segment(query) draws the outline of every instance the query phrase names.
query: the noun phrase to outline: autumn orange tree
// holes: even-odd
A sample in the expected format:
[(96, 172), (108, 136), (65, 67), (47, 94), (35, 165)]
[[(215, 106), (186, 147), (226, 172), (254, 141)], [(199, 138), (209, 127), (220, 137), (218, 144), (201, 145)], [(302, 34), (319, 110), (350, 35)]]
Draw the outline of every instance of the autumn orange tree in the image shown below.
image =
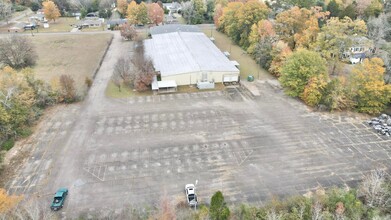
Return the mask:
[(138, 4), (134, 1), (130, 1), (132, 2), (128, 5), (127, 12), (127, 18), (130, 24), (138, 25), (136, 24), (144, 25), (148, 23), (150, 21), (148, 15), (148, 10), (147, 5), (143, 2), (142, 2), (139, 4)]
[(277, 15), (275, 28), (277, 33), (279, 34), (281, 40), (285, 41), (289, 45), (292, 50), (300, 46), (304, 46), (308, 48), (311, 43), (315, 42), (317, 34), (319, 33), (319, 28), (318, 19), (325, 19), (328, 13), (321, 12), (319, 8), (314, 8), (311, 10), (304, 8), (294, 7)]
[(12, 196), (8, 195), (4, 188), (0, 188), (0, 213), (4, 214), (5, 213), (6, 213), (16, 206), (21, 200), (24, 197), (20, 196)]
[(385, 70), (383, 61), (379, 58), (374, 58), (370, 59), (365, 59), (363, 63), (355, 66), (352, 71), (350, 78), (349, 94), (355, 105), (358, 111), (371, 114), (377, 114), (381, 112), (391, 101), (391, 85), (385, 84), (384, 80), (384, 76)]
[(126, 0), (117, 0), (117, 9), (119, 13), (120, 13), (122, 17), (125, 17), (127, 12), (128, 5)]
[(161, 8), (159, 4), (155, 3), (152, 3), (147, 5), (148, 9), (148, 16), (150, 20), (153, 24), (157, 25), (161, 23), (162, 23), (164, 16), (164, 12), (162, 8)]
[(57, 6), (53, 1), (49, 0), (47, 0), (42, 3), (45, 16), (46, 19), (50, 21), (53, 20), (55, 22), (56, 19), (61, 15), (59, 10)]
[(235, 12), (244, 4), (241, 2), (229, 2), (226, 7), (224, 7), (222, 11), (222, 14), (219, 18), (218, 16), (217, 29), (229, 35), (230, 32), (233, 32), (236, 27), (237, 23), (237, 20), (235, 16)]
[(270, 53), (271, 53), (271, 56), (272, 60), (269, 69), (268, 69), (271, 74), (277, 77), (279, 77), (281, 74), (281, 69), (286, 59), (292, 52), (292, 51), (288, 45), (288, 44), (282, 41), (278, 41), (278, 42), (274, 44), (272, 49)]
[(241, 46), (246, 50), (249, 46), (249, 37), (251, 30), (252, 25), (258, 23), (261, 19), (266, 19), (270, 10), (265, 4), (259, 1), (250, 0), (240, 7), (239, 10), (234, 14), (237, 20), (237, 24), (236, 29), (232, 32), (230, 37)]

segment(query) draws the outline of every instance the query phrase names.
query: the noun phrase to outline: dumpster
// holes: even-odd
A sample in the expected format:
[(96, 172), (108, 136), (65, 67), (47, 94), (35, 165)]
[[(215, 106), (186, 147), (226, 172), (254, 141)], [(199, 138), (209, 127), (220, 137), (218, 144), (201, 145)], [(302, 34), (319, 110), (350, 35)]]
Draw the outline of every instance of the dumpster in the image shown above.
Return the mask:
[(254, 81), (254, 76), (252, 75), (250, 75), (247, 77), (247, 81), (252, 82)]

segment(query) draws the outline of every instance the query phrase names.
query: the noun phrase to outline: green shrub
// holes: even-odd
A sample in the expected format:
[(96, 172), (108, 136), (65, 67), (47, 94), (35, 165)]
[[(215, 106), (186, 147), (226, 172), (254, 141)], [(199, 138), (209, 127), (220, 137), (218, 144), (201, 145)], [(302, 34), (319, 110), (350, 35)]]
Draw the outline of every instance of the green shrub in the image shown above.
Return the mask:
[(14, 4), (12, 7), (13, 10), (17, 12), (23, 11), (26, 10), (26, 7), (21, 5)]
[(7, 151), (11, 149), (14, 145), (15, 143), (14, 139), (10, 138), (12, 139), (9, 139), (6, 141), (1, 145), (1, 149)]

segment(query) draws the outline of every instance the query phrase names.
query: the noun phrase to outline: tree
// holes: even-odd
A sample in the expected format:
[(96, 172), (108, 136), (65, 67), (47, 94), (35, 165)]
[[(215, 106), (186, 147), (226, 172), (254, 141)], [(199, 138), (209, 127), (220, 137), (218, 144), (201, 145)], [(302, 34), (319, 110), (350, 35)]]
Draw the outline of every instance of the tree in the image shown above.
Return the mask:
[(131, 1), (127, 7), (127, 13), (126, 11), (128, 21), (130, 25), (131, 24), (133, 25), (137, 24), (138, 6), (136, 2), (135, 1)]
[(249, 37), (251, 30), (252, 25), (258, 23), (261, 19), (266, 19), (269, 12), (269, 8), (262, 2), (250, 0), (241, 6), (235, 14), (237, 21), (236, 30), (231, 32), (230, 37), (241, 46), (246, 50), (249, 46)]
[(372, 0), (370, 5), (365, 9), (364, 13), (366, 18), (373, 16), (377, 17), (383, 11), (383, 7), (382, 3), (378, 0)]
[[(127, 13), (129, 7), (126, 0), (117, 0), (117, 9), (119, 13), (120, 13), (122, 17), (124, 17), (128, 14)], [(131, 5), (132, 3), (133, 2), (135, 6), (136, 4), (136, 2), (134, 1), (131, 1)]]
[(37, 12), (35, 11), (39, 10), (40, 6), (39, 3), (35, 2), (32, 2), (30, 7), (33, 12)]
[(379, 58), (374, 58), (370, 59), (365, 59), (363, 63), (355, 66), (352, 71), (350, 78), (349, 93), (358, 111), (371, 114), (377, 114), (384, 110), (387, 104), (391, 103), (391, 85), (386, 85), (383, 78), (384, 76), (385, 70), (383, 61)]
[(128, 86), (131, 86), (131, 84), (134, 79), (134, 74), (132, 74), (131, 68), (131, 64), (130, 60), (122, 57), (118, 59), (114, 67), (113, 76), (113, 82), (119, 87), (119, 91), (120, 89), (121, 84), (124, 84)]
[(230, 211), (225, 201), (224, 202), (224, 197), (222, 193), (223, 192), (218, 191), (212, 196), (211, 200), (210, 211), (210, 216), (212, 220), (224, 220), (228, 219), (230, 215)]
[(270, 65), (269, 72), (275, 76), (278, 77), (281, 75), (281, 69), (286, 59), (292, 52), (288, 44), (282, 41), (278, 41), (275, 45), (274, 43), (271, 53), (272, 61)]
[(148, 10), (147, 5), (143, 2), (141, 2), (138, 6), (137, 3), (134, 1), (132, 1), (128, 6), (127, 12), (128, 20), (130, 24), (140, 25), (144, 25), (148, 23), (150, 21), (148, 17)]
[(333, 17), (338, 17), (340, 13), (340, 7), (336, 1), (334, 0), (330, 1), (330, 2), (327, 7), (327, 11), (331, 12), (330, 13), (330, 16)]
[(223, 15), (223, 8), (225, 7), (220, 4), (217, 4), (215, 7), (214, 11), (214, 15), (213, 17), (214, 23), (217, 29), (219, 29), (220, 24), (220, 20), (219, 22), (221, 16)]
[(182, 2), (182, 14), (185, 19), (186, 19), (188, 24), (198, 24), (202, 23), (204, 15), (206, 11), (205, 6), (202, 0), (193, 0), (186, 2)]
[(352, 19), (353, 20), (355, 20), (357, 17), (356, 8), (355, 4), (350, 4), (342, 10), (340, 11), (339, 18), (341, 19), (345, 17), (348, 17)]
[(237, 23), (237, 18), (236, 20), (235, 15), (236, 11), (244, 4), (241, 2), (229, 2), (226, 7), (223, 8), (223, 10), (222, 14), (219, 18), (218, 22), (219, 24), (218, 29), (222, 31), (228, 35), (229, 37), (237, 28), (236, 29)]
[(6, 0), (0, 0), (0, 20), (6, 20), (6, 21), (8, 25), (8, 19), (11, 17), (12, 13), (12, 4)]
[(120, 30), (121, 35), (124, 39), (129, 40), (134, 40), (136, 39), (138, 35), (137, 32), (134, 27), (126, 23), (127, 24), (123, 24)]
[(391, 197), (391, 192), (386, 189), (389, 180), (387, 178), (387, 174), (384, 170), (376, 169), (364, 176), (363, 180), (359, 186), (358, 191), (359, 196), (364, 198), (365, 204), (372, 208), (385, 208), (390, 205), (391, 205), (390, 201)]
[(134, 68), (132, 71), (132, 76), (134, 88), (138, 91), (144, 91), (148, 89), (152, 82), (154, 77), (156, 74), (154, 69), (153, 64), (151, 59), (145, 55), (144, 45), (142, 41), (138, 41), (140, 42), (137, 42), (138, 47), (136, 49), (131, 60), (132, 64), (133, 64)]
[(373, 0), (356, 0), (356, 10), (359, 17), (363, 17), (366, 9), (368, 8), (372, 1)]
[(3, 213), (5, 213), (10, 210), (14, 207), (21, 201), (22, 197), (20, 196), (11, 196), (6, 193), (5, 189), (1, 188), (0, 189), (0, 214)]
[(61, 75), (60, 78), (60, 83), (61, 91), (60, 89), (61, 97), (59, 97), (63, 100), (60, 100), (66, 103), (70, 103), (76, 101), (77, 97), (75, 85), (74, 86), (75, 82), (74, 79), (69, 75)]
[(195, 18), (195, 12), (194, 5), (192, 1), (181, 2), (181, 9), (183, 18), (186, 20), (187, 24), (192, 24), (193, 18), (194, 16)]
[(204, 19), (207, 21), (212, 21), (214, 18), (214, 14), (215, 4), (214, 0), (207, 0), (206, 3), (206, 11), (204, 15)]
[(328, 19), (326, 25), (323, 26), (320, 32), (317, 37), (316, 43), (312, 46), (314, 50), (318, 52), (328, 61), (330, 73), (332, 75), (334, 74), (337, 68), (339, 61), (342, 57), (343, 53), (354, 44), (355, 40), (360, 40), (359, 36), (365, 36), (367, 32), (367, 28), (365, 22), (361, 20), (353, 20), (347, 17), (341, 19), (335, 17)]
[(55, 21), (61, 15), (59, 10), (57, 6), (53, 1), (49, 0), (42, 2), (44, 12), (45, 16), (46, 19), (50, 21), (53, 20)]
[(148, 4), (148, 16), (150, 21), (156, 25), (162, 23), (164, 17), (164, 13), (163, 9), (158, 5), (160, 4), (154, 3), (150, 3), (152, 4)]
[(300, 39), (302, 34), (305, 30), (312, 31), (317, 31), (309, 34), (316, 36), (318, 32), (318, 27), (317, 23), (319, 18), (311, 11), (307, 9), (303, 8), (294, 7), (277, 15), (275, 28), (277, 33), (280, 35), (280, 39), (284, 41), (289, 45), (291, 49), (295, 49), (297, 46), (297, 39)]
[(279, 79), (282, 84), (285, 88), (286, 93), (291, 96), (296, 97), (301, 96), (307, 84), (312, 77), (323, 74), (327, 74), (326, 64), (325, 60), (317, 53), (306, 49), (298, 49), (289, 56), (282, 67), (281, 72), (281, 76)]
[(308, 105), (312, 107), (313, 107), (317, 106), (321, 101), (324, 93), (324, 89), (326, 88), (329, 78), (328, 80), (328, 75), (324, 74), (320, 74), (312, 77), (309, 79), (308, 83), (305, 87), (303, 93), (302, 93), (300, 98)]
[(27, 37), (18, 35), (11, 35), (8, 37), (0, 39), (0, 63), (7, 65), (13, 68), (19, 69), (25, 67), (34, 65), (36, 61), (37, 57), (35, 50), (31, 41)]
[(275, 39), (276, 35), (273, 25), (270, 21), (266, 20), (260, 20), (257, 24), (253, 24), (251, 28), (251, 30), (248, 41), (249, 41), (249, 46), (247, 50), (247, 52), (253, 55), (256, 53), (255, 49), (260, 40), (266, 38), (270, 39), (270, 40), (272, 44)]
[(346, 89), (347, 87), (347, 81), (345, 77), (338, 77), (331, 79), (323, 90), (322, 98), (321, 103), (323, 105), (328, 109), (332, 111), (336, 110), (338, 111), (342, 110), (349, 109), (353, 106), (353, 104), (350, 98), (348, 97)]

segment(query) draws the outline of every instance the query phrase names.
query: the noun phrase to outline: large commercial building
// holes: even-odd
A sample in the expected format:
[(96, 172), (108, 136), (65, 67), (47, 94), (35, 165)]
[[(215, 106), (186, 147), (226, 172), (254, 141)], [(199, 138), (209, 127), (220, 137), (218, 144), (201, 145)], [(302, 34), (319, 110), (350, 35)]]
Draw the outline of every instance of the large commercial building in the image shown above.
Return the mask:
[(158, 26), (151, 29), (151, 33), (152, 39), (145, 40), (144, 43), (147, 55), (151, 57), (156, 71), (160, 74), (161, 81), (174, 81), (178, 85), (185, 85), (196, 84), (202, 82), (223, 82), (224, 79), (233, 78), (237, 79), (239, 75), (239, 71), (235, 64), (226, 57), (204, 33), (200, 32), (197, 26), (179, 25), (166, 25), (164, 26)]

